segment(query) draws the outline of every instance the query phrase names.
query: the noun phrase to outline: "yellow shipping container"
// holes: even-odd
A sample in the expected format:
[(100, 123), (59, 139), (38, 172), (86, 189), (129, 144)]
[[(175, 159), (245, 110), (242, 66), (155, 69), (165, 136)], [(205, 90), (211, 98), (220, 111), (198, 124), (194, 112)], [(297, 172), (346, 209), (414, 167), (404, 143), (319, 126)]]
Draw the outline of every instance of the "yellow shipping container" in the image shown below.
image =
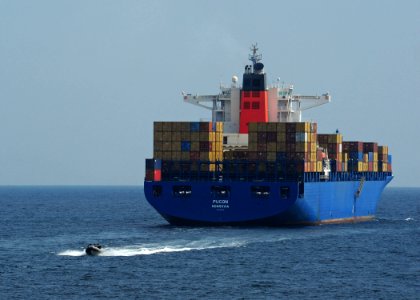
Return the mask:
[(224, 129), (224, 123), (222, 122), (217, 122), (216, 125), (216, 131), (220, 133), (223, 133)]
[(286, 152), (286, 143), (284, 142), (280, 142), (278, 141), (276, 145), (276, 151), (279, 152)]
[(342, 134), (329, 134), (328, 137), (328, 143), (333, 144), (337, 144), (342, 143), (343, 138)]
[(378, 154), (379, 153), (375, 152), (373, 154), (373, 161), (376, 162), (378, 161)]
[(251, 132), (253, 133), (258, 131), (258, 127), (257, 123), (253, 122), (250, 122), (248, 125), (248, 132), (251, 133)]
[(198, 141), (193, 141), (195, 142), (191, 142), (191, 146), (190, 150), (193, 151), (198, 151), (200, 150), (199, 147), (200, 149), (199, 145), (200, 145)]
[(181, 123), (183, 122), (172, 122), (171, 126), (171, 130), (174, 132), (181, 132)]
[(161, 155), (162, 155), (162, 159), (165, 160), (171, 160), (172, 158), (172, 152), (168, 151), (163, 151)]
[(251, 151), (257, 151), (258, 149), (257, 144), (256, 142), (252, 142), (248, 144), (248, 150)]
[(154, 122), (154, 130), (155, 134), (157, 132), (161, 132), (163, 127), (161, 126), (163, 125), (162, 122)]
[(368, 163), (368, 154), (366, 153), (364, 154), (363, 155), (363, 162)]
[(316, 156), (316, 152), (311, 152), (309, 156), (309, 158), (311, 162), (315, 162), (317, 157)]
[(164, 151), (171, 151), (172, 144), (169, 140), (169, 143), (168, 141), (164, 141), (162, 145), (163, 152)]
[(181, 125), (181, 132), (189, 132), (190, 130), (190, 122), (182, 122)]
[(210, 161), (215, 161), (216, 159), (216, 152), (212, 151), (213, 152), (209, 152), (209, 157)]
[(210, 152), (200, 152), (200, 160), (205, 161), (209, 161), (210, 159)]
[(181, 150), (181, 142), (177, 142), (175, 141), (171, 143), (171, 151), (174, 152), (180, 152)]
[(309, 133), (311, 128), (311, 127), (309, 122), (300, 122), (296, 123), (296, 132), (305, 132)]
[(267, 161), (276, 161), (276, 152), (267, 152)]
[(373, 162), (373, 172), (378, 172), (378, 162)]
[(267, 132), (277, 132), (277, 123), (273, 122), (269, 122), (271, 123), (267, 123)]
[(278, 122), (280, 123), (277, 123), (277, 132), (280, 133), (285, 133), (286, 131), (286, 123), (282, 122)]
[(259, 122), (258, 124), (257, 122), (257, 131), (260, 132), (266, 132), (267, 130), (267, 123), (263, 122)]
[(199, 142), (200, 140), (200, 133), (198, 132), (191, 132), (191, 141), (194, 142)]
[(322, 172), (323, 170), (322, 161), (317, 161), (316, 164), (317, 165), (316, 172)]
[(181, 152), (181, 160), (186, 161), (190, 161), (190, 152)]
[(250, 132), (248, 135), (248, 143), (257, 142), (257, 136), (258, 136), (257, 132)]
[(181, 140), (181, 132), (179, 131), (175, 132), (172, 132), (172, 137), (171, 141), (180, 142)]
[(158, 159), (162, 159), (162, 152), (160, 151), (154, 151), (153, 158)]
[(162, 131), (167, 132), (171, 132), (172, 130), (171, 122), (161, 122), (162, 124)]
[(210, 141), (215, 142), (216, 142), (216, 133), (214, 132), (210, 132), (209, 135), (210, 138), (209, 139)]
[(276, 152), (277, 147), (275, 146), (277, 146), (275, 142), (271, 142), (267, 143), (267, 151)]
[(162, 141), (165, 142), (170, 142), (172, 138), (171, 135), (172, 137), (172, 132), (168, 131), (170, 132), (166, 131), (163, 131), (162, 134)]
[(349, 156), (349, 154), (347, 153), (343, 153), (343, 160), (344, 162), (348, 162)]
[(316, 141), (312, 142), (310, 144), (310, 152), (316, 152), (317, 148), (317, 146)]
[(181, 134), (181, 140), (184, 141), (189, 141), (190, 139), (190, 132), (188, 131), (182, 131)]
[(163, 147), (163, 143), (160, 141), (154, 141), (153, 148), (153, 149), (157, 151), (160, 151), (164, 150)]
[(162, 142), (163, 140), (163, 133), (160, 131), (156, 132), (154, 134), (154, 141), (158, 141)]
[(308, 152), (308, 143), (304, 142), (297, 142), (295, 148), (297, 153), (298, 152)]
[[(277, 142), (285, 142), (286, 140), (286, 132), (277, 132)], [(280, 124), (282, 124), (281, 122)]]
[(210, 134), (211, 133), (207, 131), (203, 132), (205, 131), (201, 132), (199, 132), (199, 141), (211, 141)]

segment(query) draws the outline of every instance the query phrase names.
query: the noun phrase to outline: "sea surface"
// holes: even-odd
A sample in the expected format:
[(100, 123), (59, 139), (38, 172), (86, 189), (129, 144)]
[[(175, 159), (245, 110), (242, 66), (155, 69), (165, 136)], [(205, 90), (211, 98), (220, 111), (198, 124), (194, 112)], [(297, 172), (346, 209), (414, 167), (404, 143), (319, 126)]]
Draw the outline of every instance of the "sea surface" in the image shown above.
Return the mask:
[[(366, 223), (312, 226), (295, 228), (174, 227), (169, 225), (147, 204), (141, 187), (0, 187), (0, 299), (215, 299), (420, 299), (420, 188), (388, 188), (384, 191), (377, 213), (377, 219)], [(95, 242), (106, 246), (102, 256), (92, 257), (84, 255), (84, 246)]]

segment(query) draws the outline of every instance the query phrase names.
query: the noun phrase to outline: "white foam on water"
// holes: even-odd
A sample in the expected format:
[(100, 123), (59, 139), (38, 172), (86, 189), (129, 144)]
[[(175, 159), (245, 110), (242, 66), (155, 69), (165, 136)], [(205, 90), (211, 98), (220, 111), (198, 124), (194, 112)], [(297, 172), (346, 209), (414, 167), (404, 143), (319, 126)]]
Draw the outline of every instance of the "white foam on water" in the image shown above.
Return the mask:
[(408, 218), (406, 218), (405, 221), (413, 221), (414, 219), (410, 217)]
[(82, 256), (86, 255), (85, 250), (66, 250), (64, 251), (63, 251), (57, 254), (57, 255), (62, 256), (73, 256), (77, 257), (78, 256)]
[[(122, 256), (126, 257), (131, 256), (146, 255), (150, 255), (162, 253), (182, 252), (189, 251), (195, 251), (211, 249), (233, 247), (239, 247), (247, 244), (243, 241), (232, 240), (228, 241), (200, 240), (198, 241), (188, 242), (184, 241), (173, 242), (165, 244), (134, 245), (118, 247), (104, 247), (98, 256)], [(74, 250), (68, 249), (57, 254), (61, 256), (81, 256), (86, 255), (84, 250)]]

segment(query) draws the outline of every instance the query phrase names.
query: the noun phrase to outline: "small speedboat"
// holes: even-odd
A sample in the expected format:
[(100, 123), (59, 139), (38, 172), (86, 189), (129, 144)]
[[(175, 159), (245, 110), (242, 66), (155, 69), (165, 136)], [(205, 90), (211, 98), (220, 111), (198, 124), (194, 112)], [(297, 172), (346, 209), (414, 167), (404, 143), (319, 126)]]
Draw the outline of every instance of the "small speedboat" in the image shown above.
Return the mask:
[(86, 247), (85, 252), (86, 254), (91, 256), (95, 256), (100, 254), (103, 250), (102, 251), (102, 246), (99, 244), (90, 244)]

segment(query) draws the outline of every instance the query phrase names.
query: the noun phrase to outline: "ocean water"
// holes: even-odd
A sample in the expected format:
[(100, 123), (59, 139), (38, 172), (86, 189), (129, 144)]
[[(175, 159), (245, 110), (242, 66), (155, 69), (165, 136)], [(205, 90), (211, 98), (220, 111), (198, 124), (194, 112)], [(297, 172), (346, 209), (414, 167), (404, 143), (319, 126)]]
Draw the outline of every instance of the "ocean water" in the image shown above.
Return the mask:
[[(0, 299), (112, 299), (116, 298), (137, 299), (347, 299), (420, 299), (420, 189), (390, 188), (385, 190), (378, 208), (377, 219), (368, 223), (313, 226), (294, 228), (175, 227), (167, 224), (147, 203), (141, 187), (0, 187)], [(93, 257), (84, 255), (83, 247), (92, 242), (100, 243), (106, 247), (102, 256)]]

